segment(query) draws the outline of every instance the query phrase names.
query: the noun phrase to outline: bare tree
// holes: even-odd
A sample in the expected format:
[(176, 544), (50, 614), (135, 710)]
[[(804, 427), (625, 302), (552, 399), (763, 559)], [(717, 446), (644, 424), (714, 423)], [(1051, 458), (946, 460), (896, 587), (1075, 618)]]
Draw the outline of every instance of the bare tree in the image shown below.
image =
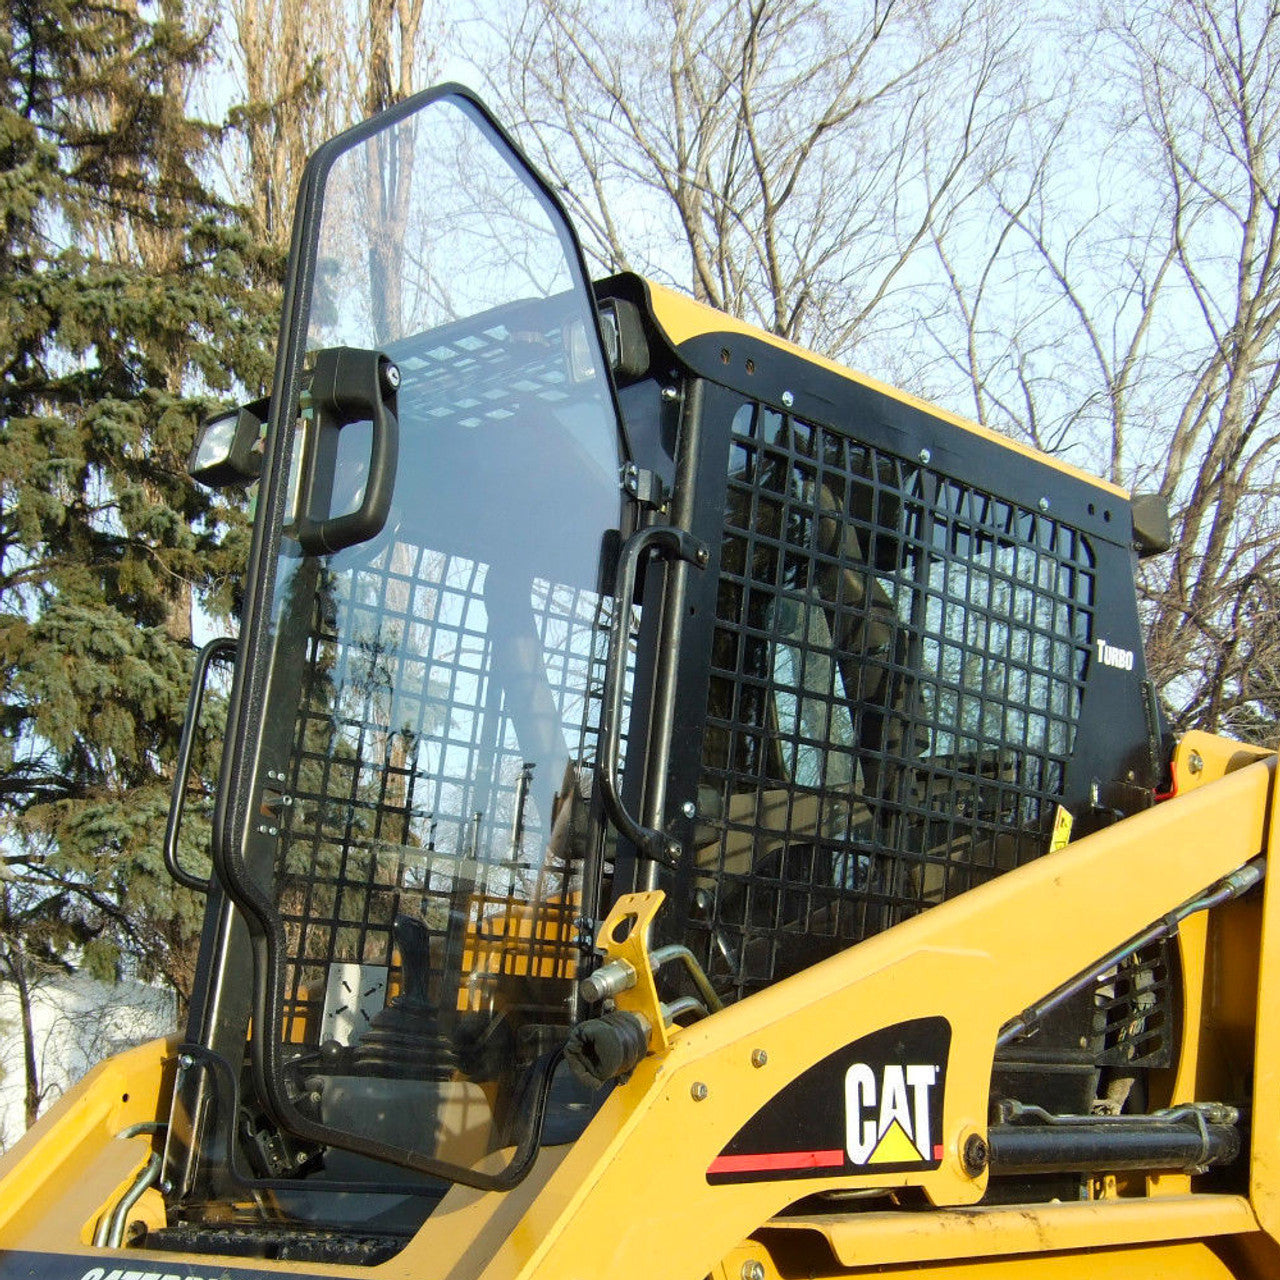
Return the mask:
[(305, 161), (317, 145), (344, 123), (347, 95), (333, 90), (342, 80), (336, 73), (341, 64), (344, 27), (341, 0), (227, 0), (223, 12), (237, 67), (241, 100), (231, 111), (230, 122), (242, 137), (244, 150), (232, 159), (233, 176), (240, 198), (253, 210), (255, 224), (269, 242), (282, 251), (288, 246), (297, 186)]
[(910, 0), (839, 7), (821, 0), (647, 0), (638, 6), (598, 8), (576, 0), (529, 0), (509, 43), (518, 51), (502, 89), (509, 117), (527, 121), (526, 141), (566, 198), (591, 255), (606, 270), (637, 266), (691, 288), (696, 297), (830, 354), (848, 353), (874, 311), (882, 338), (889, 326), (886, 303), (909, 285), (914, 259), (928, 245), (931, 228), (953, 216), (1000, 161), (1016, 64), (1017, 23), (995, 22), (980, 4), (931, 4)]
[(1150, 562), (1142, 577), (1148, 624), (1148, 663), (1178, 726), (1259, 731), (1280, 699), (1263, 676), (1280, 658), (1260, 651), (1266, 602), (1276, 598), (1276, 388), (1280, 373), (1280, 13), (1257, 0), (1135, 0), (1060, 31), (1059, 40), (1089, 48), (1090, 79), (1063, 79), (1019, 116), (1021, 165), (993, 176), (989, 215), (981, 234), (962, 246), (934, 237), (951, 295), (950, 323), (924, 316), (937, 355), (960, 379), (979, 419), (1096, 466), (1116, 482), (1163, 492), (1174, 510), (1176, 543), (1169, 556)]

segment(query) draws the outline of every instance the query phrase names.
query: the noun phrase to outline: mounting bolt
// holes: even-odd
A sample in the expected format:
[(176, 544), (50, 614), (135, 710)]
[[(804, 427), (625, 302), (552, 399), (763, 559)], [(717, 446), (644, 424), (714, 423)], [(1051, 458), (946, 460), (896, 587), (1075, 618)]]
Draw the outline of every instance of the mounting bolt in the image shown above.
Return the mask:
[(794, 395), (790, 390), (784, 390), (781, 395), (781, 402), (784, 407), (790, 409), (794, 404)]
[(385, 389), (393, 392), (397, 390), (401, 383), (401, 375), (397, 365), (388, 361), (382, 365), (382, 377)]
[(764, 1067), (768, 1061), (768, 1055), (766, 1051), (760, 1047), (752, 1051), (750, 1060), (753, 1067), (758, 1068)]
[(1194, 775), (1202, 772), (1204, 765), (1203, 757), (1198, 752), (1193, 750), (1188, 757), (1188, 768), (1190, 773)]
[(163, 1195), (167, 1196), (171, 1194), (173, 1190), (173, 1183), (169, 1178), (163, 1178), (159, 1184), (159, 1189)]
[(667, 386), (662, 389), (661, 396), (662, 399), (669, 402), (679, 399), (679, 391), (673, 386)]
[(701, 568), (705, 568), (709, 561), (709, 553), (706, 547), (699, 547), (694, 554), (695, 563)]
[(183, 1053), (178, 1056), (177, 1063), (179, 1069), (185, 1071), (190, 1069), (194, 1064), (194, 1060), (191, 1055)]
[(709, 1088), (704, 1082), (698, 1081), (693, 1083), (690, 1089), (690, 1095), (695, 1102), (700, 1102), (706, 1099), (709, 1095)]
[(742, 1264), (740, 1274), (742, 1280), (765, 1280), (765, 1267), (757, 1260), (748, 1260)]
[(687, 800), (681, 805), (681, 810), (686, 818), (691, 819), (695, 817), (697, 812), (695, 803), (691, 800)]
[(1043, 496), (1038, 499), (1038, 509), (1042, 512), (1047, 512), (1050, 506), (1050, 502), (1048, 498)]
[(989, 1159), (989, 1151), (987, 1143), (981, 1135), (973, 1133), (966, 1138), (962, 1150), (962, 1165), (965, 1173), (972, 1178), (977, 1178), (986, 1170)]
[(919, 452), (918, 456), (919, 460), (922, 465), (928, 465), (931, 460), (931, 454), (930, 450), (926, 448), (922, 448)]

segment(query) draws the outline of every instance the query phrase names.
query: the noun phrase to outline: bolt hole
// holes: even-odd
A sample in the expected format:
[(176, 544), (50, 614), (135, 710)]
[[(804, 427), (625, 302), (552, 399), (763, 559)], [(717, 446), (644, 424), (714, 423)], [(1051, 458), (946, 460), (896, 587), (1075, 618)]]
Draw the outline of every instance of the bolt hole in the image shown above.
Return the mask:
[(127, 1103), (131, 1096), (127, 1093), (123, 1093), (121, 1100), (123, 1103)]
[(614, 943), (621, 944), (629, 937), (638, 919), (635, 913), (630, 913), (615, 925), (611, 933), (611, 938)]
[(1104, 522), (1110, 522), (1112, 517), (1111, 509), (1104, 509), (1103, 514)]
[(754, 359), (746, 359), (745, 368), (748, 375), (753, 375), (755, 371), (755, 366)]
[(1088, 514), (1092, 516), (1096, 514), (1096, 507), (1094, 503), (1089, 503), (1087, 507)]
[(731, 360), (731, 352), (729, 348), (723, 347), (720, 352), (720, 357), (722, 364), (728, 365)]

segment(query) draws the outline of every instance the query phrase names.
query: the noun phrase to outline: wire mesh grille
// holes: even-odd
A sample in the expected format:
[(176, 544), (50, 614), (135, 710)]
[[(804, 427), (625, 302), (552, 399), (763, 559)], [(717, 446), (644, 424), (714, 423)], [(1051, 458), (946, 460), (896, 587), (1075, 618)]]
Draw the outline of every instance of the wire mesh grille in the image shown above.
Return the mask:
[(709, 972), (728, 997), (739, 997), (1045, 852), (1074, 741), (1092, 633), (1093, 556), (1083, 536), (1059, 520), (996, 498), (912, 462), (762, 408), (746, 406), (735, 419), (700, 790), (692, 938)]
[(281, 811), (277, 883), (286, 938), (288, 1006), (292, 1037), (313, 1042), (335, 1033), (334, 1011), (347, 1014), (341, 1028), (356, 1033), (402, 981), (393, 924), (404, 915), (423, 923), (428, 996), (438, 1009), (490, 1009), (501, 984), (509, 1001), (530, 1003), (521, 1016), (564, 1018), (563, 996), (578, 961), (572, 921), (579, 868), (564, 841), (553, 838), (560, 807), (577, 806), (595, 755), (601, 681), (611, 603), (588, 591), (535, 580), (525, 607), (537, 653), (524, 700), (556, 721), (556, 732), (573, 746), (569, 776), (537, 789), (516, 728), (517, 677), (489, 615), (496, 588), (484, 564), (396, 540), (360, 566), (337, 572), (321, 570), (314, 595), (300, 705), (285, 789), (292, 802)]
[(1103, 1046), (1096, 1059), (1098, 1065), (1120, 1068), (1165, 1067), (1172, 1065), (1175, 1036), (1173, 1022), (1175, 995), (1174, 953), (1171, 945), (1162, 940), (1142, 948), (1099, 983), (1094, 999), (1103, 1026)]

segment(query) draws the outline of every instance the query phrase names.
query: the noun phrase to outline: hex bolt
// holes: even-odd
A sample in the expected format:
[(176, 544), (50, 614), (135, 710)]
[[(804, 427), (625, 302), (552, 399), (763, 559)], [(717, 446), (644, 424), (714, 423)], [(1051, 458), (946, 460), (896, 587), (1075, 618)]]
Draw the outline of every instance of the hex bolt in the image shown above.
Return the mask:
[(1199, 752), (1193, 750), (1190, 754), (1188, 760), (1188, 768), (1190, 773), (1194, 775), (1202, 772), (1204, 765), (1204, 761)]
[(179, 1069), (185, 1071), (190, 1069), (194, 1064), (194, 1059), (188, 1054), (179, 1054), (177, 1061)]
[(693, 1083), (690, 1089), (690, 1095), (695, 1102), (700, 1102), (706, 1099), (709, 1095), (709, 1088), (704, 1082), (698, 1081)]
[(793, 392), (786, 390), (781, 393), (781, 402), (784, 407), (790, 409), (794, 404), (795, 398)]
[(768, 1055), (766, 1051), (760, 1047), (752, 1051), (750, 1060), (753, 1067), (758, 1068), (764, 1067), (768, 1061)]
[(1039, 498), (1037, 505), (1040, 512), (1047, 512), (1050, 507), (1050, 501), (1047, 497), (1043, 496)]
[(160, 1181), (159, 1185), (159, 1189), (163, 1195), (167, 1196), (171, 1194), (173, 1190), (173, 1184), (170, 1179), (166, 1178)]
[(976, 1178), (982, 1174), (988, 1166), (989, 1152), (986, 1141), (979, 1134), (973, 1133), (966, 1138), (962, 1151), (962, 1165), (966, 1174), (972, 1178)]
[(661, 395), (662, 399), (669, 402), (674, 401), (679, 398), (679, 392), (675, 387), (667, 386), (662, 389)]
[(681, 805), (681, 810), (685, 817), (692, 820), (696, 815), (697, 810), (695, 803), (691, 800), (687, 800)]
[(930, 450), (926, 448), (922, 448), (919, 452), (918, 456), (919, 460), (922, 465), (928, 465), (931, 460), (931, 454)]
[(388, 361), (383, 367), (382, 373), (385, 385), (389, 391), (393, 391), (397, 390), (401, 382), (401, 375), (397, 365)]
[(765, 1280), (765, 1268), (759, 1261), (754, 1259), (743, 1262), (740, 1273), (742, 1280)]

